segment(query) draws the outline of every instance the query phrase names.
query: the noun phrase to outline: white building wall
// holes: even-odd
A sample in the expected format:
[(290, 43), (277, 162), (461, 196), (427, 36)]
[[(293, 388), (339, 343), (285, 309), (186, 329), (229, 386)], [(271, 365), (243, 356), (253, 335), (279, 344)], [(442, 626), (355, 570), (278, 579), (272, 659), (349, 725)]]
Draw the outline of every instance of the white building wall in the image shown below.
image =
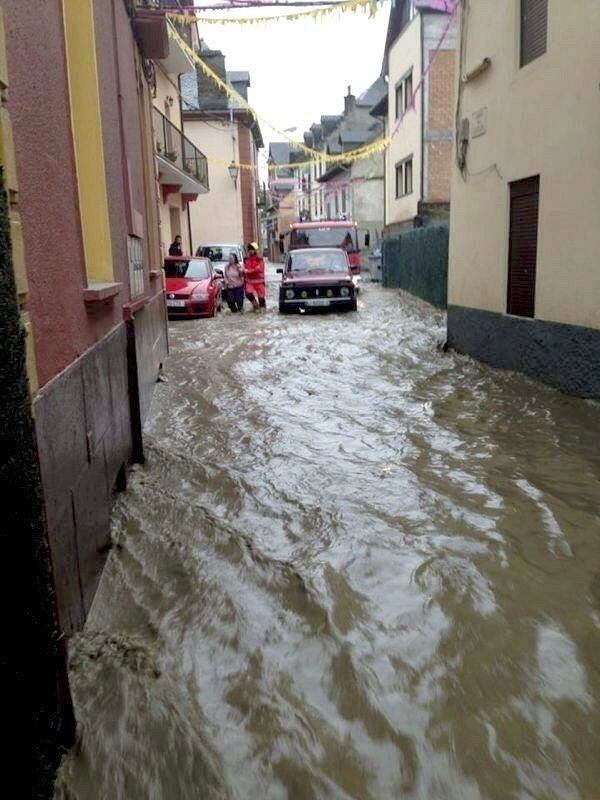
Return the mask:
[(236, 187), (228, 171), (228, 166), (232, 160), (239, 161), (238, 149), (237, 122), (232, 123), (215, 121), (186, 120), (185, 127), (186, 136), (207, 156), (210, 188), (208, 194), (200, 195), (195, 202), (190, 204), (190, 220), (192, 235), (192, 247), (194, 251), (201, 245), (207, 243), (227, 242), (243, 244), (241, 185), (239, 178)]
[(467, 155), (468, 173), (465, 180), (454, 166), (452, 189), (449, 281), (449, 304), (505, 313), (508, 275), (510, 182), (539, 174), (540, 180), (535, 316), (540, 319), (600, 329), (600, 97), (598, 81), (600, 74), (600, 1), (576, 0), (565, 14), (564, 0), (549, 0), (547, 52), (521, 69), (519, 62), (518, 3), (483, 0), (471, 4), (465, 62), (467, 72), (488, 56), (493, 60), (491, 68), (462, 88), (461, 118), (468, 118), (485, 108), (485, 133), (470, 139)]
[(378, 247), (381, 242), (381, 238), (384, 225), (384, 154), (378, 154), (356, 161), (352, 166), (351, 174), (352, 186), (351, 213), (353, 219), (358, 225), (361, 233), (368, 231), (371, 239), (371, 249)]
[[(386, 221), (388, 225), (411, 220), (417, 215), (420, 197), (422, 154), (421, 93), (417, 93), (414, 111), (408, 111), (399, 129), (386, 152)], [(412, 84), (414, 92), (421, 79), (421, 39), (422, 17), (418, 13), (406, 27), (389, 51), (388, 130), (392, 133), (397, 123), (395, 116), (395, 93), (398, 82), (412, 69)], [(413, 192), (407, 196), (395, 198), (395, 180), (396, 164), (411, 155), (413, 159)]]

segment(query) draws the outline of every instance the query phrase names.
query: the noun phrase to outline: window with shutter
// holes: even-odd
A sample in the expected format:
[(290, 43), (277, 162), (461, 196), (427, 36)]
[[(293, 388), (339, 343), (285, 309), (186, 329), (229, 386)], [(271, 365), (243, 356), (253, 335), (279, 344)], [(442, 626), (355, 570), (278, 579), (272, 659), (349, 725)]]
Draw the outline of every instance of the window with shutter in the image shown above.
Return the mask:
[(539, 190), (539, 175), (510, 184), (510, 222), (509, 245), (509, 263), (507, 313), (527, 317), (535, 317), (535, 296), (538, 226)]
[(407, 195), (413, 192), (412, 157), (405, 162), (404, 167), (404, 194)]
[(413, 102), (412, 71), (406, 78), (404, 82), (404, 105), (403, 109), (405, 112), (409, 109)]
[(395, 120), (399, 119), (403, 111), (403, 83), (401, 82), (396, 86), (395, 95)]
[(547, 48), (548, 0), (521, 0), (521, 16), (520, 23), (521, 27), (520, 38), (520, 63), (522, 67), (544, 54)]
[(400, 198), (403, 194), (403, 163), (401, 163), (396, 165), (395, 170), (395, 194), (396, 198)]

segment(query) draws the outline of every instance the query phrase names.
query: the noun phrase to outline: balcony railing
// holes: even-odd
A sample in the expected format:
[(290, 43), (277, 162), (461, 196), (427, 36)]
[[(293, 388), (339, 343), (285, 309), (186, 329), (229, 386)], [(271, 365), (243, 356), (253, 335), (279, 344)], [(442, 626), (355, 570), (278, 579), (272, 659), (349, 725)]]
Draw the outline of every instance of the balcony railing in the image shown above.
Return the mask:
[[(181, 4), (180, 0), (143, 0), (142, 6), (151, 9), (163, 9), (183, 14), (186, 14), (186, 7)], [(191, 27), (174, 20), (170, 20), (181, 37), (186, 41), (188, 45), (192, 46), (191, 33)]]
[(157, 109), (153, 108), (154, 120), (155, 146), (156, 153), (169, 161), (175, 166), (209, 189), (207, 160), (204, 154), (162, 113)]

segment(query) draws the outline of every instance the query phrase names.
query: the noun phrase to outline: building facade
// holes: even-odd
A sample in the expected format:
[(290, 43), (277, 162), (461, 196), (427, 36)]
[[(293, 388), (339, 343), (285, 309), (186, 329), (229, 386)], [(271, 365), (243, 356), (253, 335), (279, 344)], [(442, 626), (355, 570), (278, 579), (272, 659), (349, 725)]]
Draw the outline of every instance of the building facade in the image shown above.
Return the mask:
[[(257, 202), (257, 179), (258, 151), (263, 145), (262, 136), (257, 122), (246, 108), (231, 98), (209, 77), (199, 69), (181, 77), (184, 128), (186, 137), (206, 154), (211, 169), (211, 192), (201, 196), (189, 207), (192, 252), (200, 246), (210, 243), (246, 243), (260, 239)], [(251, 78), (247, 72), (226, 72), (225, 57), (220, 51), (211, 50), (201, 41), (199, 55), (213, 71), (246, 101)]]
[(156, 378), (168, 349), (153, 142), (151, 89), (148, 79), (154, 44), (166, 34), (164, 17), (154, 20), (126, 0), (74, 0), (41, 4), (35, 13), (16, 0), (2, 0), (6, 32), (6, 66), (10, 90), (2, 95), (3, 114), (10, 115), (15, 158), (7, 168), (17, 299), (27, 343), (29, 387), (44, 528), (44, 546), (36, 555), (48, 553), (55, 640), (64, 641), (83, 626), (97, 586), (110, 543), (109, 516), (114, 493), (125, 487), (127, 464), (143, 458), (142, 426), (148, 413)]
[[(383, 229), (384, 181), (384, 157), (382, 153), (375, 153), (367, 157), (335, 163), (320, 170), (316, 182), (324, 212), (322, 219), (351, 219), (358, 224), (360, 236), (369, 236), (370, 247), (375, 248), (380, 244)], [(372, 114), (372, 110), (387, 94), (387, 85), (381, 76), (356, 99), (348, 86), (348, 93), (344, 100), (344, 114), (339, 117), (339, 122), (325, 140), (325, 152), (329, 154), (339, 154), (365, 147), (383, 136), (383, 124)]]
[(269, 146), (268, 165), (268, 204), (265, 210), (264, 218), (265, 238), (263, 244), (268, 253), (270, 259), (275, 262), (279, 261), (281, 256), (279, 242), (279, 237), (289, 229), (289, 225), (297, 219), (296, 206), (296, 177), (293, 163), (303, 160), (303, 153), (292, 142), (271, 142)]
[(467, 3), (468, 20), (462, 15), (462, 58), (459, 67), (459, 97), (456, 163), (453, 169), (449, 280), (448, 342), (453, 347), (497, 366), (521, 371), (574, 394), (600, 398), (600, 227), (597, 220), (600, 203), (600, 112), (597, 77), (600, 72), (600, 5), (594, 0), (581, 0), (566, 15), (561, 0), (523, 0), (503, 4), (481, 0)]
[(456, 35), (456, 23), (449, 10), (451, 5), (434, 0), (399, 0), (391, 7), (382, 72), (388, 84), (387, 102), (379, 105), (378, 110), (385, 122), (385, 134), (393, 137), (385, 157), (385, 231), (392, 234), (401, 230), (422, 224), (432, 217), (448, 218), (450, 197), (450, 182), (454, 120), (454, 90)]
[[(309, 160), (313, 163), (303, 165), (295, 170), (295, 194), (296, 216), (298, 220), (322, 220), (330, 218), (331, 208), (327, 209), (325, 186), (319, 181), (327, 170), (326, 161), (310, 154), (301, 149), (297, 160), (301, 162)], [(343, 115), (322, 115), (319, 122), (312, 125), (309, 130), (304, 133), (304, 142), (305, 146), (324, 155), (334, 147), (336, 152), (341, 152), (337, 140), (334, 135), (339, 125), (343, 119)]]
[[(192, 252), (191, 243), (189, 206), (209, 190), (209, 178), (207, 160), (201, 149), (195, 146), (183, 132), (182, 101), (179, 80), (181, 74), (188, 73), (196, 67), (176, 36), (168, 35), (164, 57), (154, 59), (152, 63), (154, 144), (159, 184), (160, 235), (162, 252), (167, 256), (169, 246), (178, 234), (182, 237), (183, 253)], [(176, 24), (167, 18), (164, 23), (171, 34), (175, 32), (192, 50), (198, 47), (197, 25)], [(171, 0), (161, 0), (161, 5), (185, 13), (187, 7), (191, 5), (191, 0), (175, 2)]]

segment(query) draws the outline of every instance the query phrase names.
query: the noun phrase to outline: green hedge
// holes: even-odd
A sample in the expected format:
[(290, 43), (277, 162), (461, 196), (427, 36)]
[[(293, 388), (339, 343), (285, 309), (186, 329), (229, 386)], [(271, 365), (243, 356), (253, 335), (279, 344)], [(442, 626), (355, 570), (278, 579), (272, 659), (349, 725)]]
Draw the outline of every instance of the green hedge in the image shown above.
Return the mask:
[(413, 294), (440, 308), (445, 308), (447, 303), (447, 285), (449, 229), (447, 222), (411, 229), (384, 240), (383, 247), (382, 282), (385, 287), (400, 288)]

